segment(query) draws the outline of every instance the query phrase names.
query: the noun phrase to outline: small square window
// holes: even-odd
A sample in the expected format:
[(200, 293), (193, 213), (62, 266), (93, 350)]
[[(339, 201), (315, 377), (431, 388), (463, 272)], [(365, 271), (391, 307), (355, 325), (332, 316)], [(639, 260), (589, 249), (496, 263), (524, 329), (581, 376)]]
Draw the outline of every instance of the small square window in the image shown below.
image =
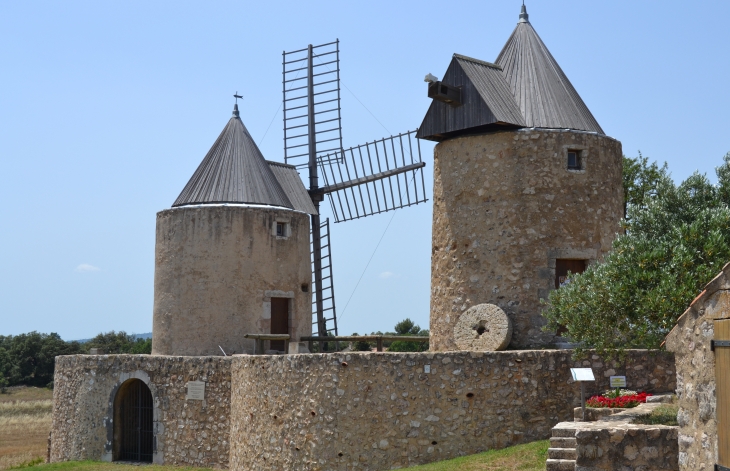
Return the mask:
[(287, 239), (291, 237), (292, 233), (290, 222), (285, 220), (283, 221), (279, 220), (279, 221), (276, 220), (272, 222), (271, 231), (271, 235), (279, 239)]
[(568, 157), (567, 168), (573, 170), (582, 170), (581, 154), (581, 150), (568, 150)]

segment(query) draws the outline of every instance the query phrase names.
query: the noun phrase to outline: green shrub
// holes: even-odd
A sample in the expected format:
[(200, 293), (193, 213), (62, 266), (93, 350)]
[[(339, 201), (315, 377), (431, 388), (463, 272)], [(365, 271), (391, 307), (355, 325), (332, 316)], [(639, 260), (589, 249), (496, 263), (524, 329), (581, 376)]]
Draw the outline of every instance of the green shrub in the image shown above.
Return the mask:
[(545, 330), (555, 332), (561, 325), (568, 329), (564, 336), (578, 344), (577, 355), (587, 348), (595, 348), (600, 355), (621, 356), (627, 348), (644, 348), (657, 349), (689, 304), (730, 259), (730, 152), (721, 166), (717, 168), (718, 184), (713, 186), (705, 175), (693, 174), (678, 186), (673, 183), (665, 167), (647, 166), (645, 158), (625, 159), (624, 169), (638, 162), (640, 170), (633, 169), (635, 182), (625, 179), (624, 184), (629, 198), (625, 223), (626, 233), (617, 237), (610, 252), (602, 262), (590, 265), (584, 273), (572, 275), (570, 283), (550, 293), (548, 306), (544, 313), (548, 323)]
[[(372, 349), (372, 344), (369, 342), (361, 340), (362, 341), (358, 341), (352, 342), (352, 350), (357, 351), (371, 351)], [(359, 336), (359, 334), (357, 333), (353, 333), (352, 336)]]

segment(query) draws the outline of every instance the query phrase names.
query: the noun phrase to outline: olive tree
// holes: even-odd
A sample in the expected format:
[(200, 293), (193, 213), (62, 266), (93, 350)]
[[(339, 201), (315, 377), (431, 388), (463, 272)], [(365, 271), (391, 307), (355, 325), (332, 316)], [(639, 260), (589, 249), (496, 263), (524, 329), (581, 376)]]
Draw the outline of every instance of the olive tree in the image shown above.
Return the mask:
[(624, 159), (624, 183), (627, 200), (624, 224), (625, 232), (617, 237), (603, 262), (592, 265), (582, 274), (571, 275), (570, 283), (551, 293), (544, 313), (548, 321), (545, 329), (555, 331), (562, 325), (568, 330), (564, 335), (578, 344), (578, 353), (587, 348), (595, 348), (600, 354), (619, 355), (627, 348), (659, 348), (664, 338), (693, 299), (730, 259), (730, 152), (717, 170), (718, 184), (712, 184), (705, 175), (694, 174), (677, 186), (672, 181), (665, 166), (649, 165), (646, 158)]

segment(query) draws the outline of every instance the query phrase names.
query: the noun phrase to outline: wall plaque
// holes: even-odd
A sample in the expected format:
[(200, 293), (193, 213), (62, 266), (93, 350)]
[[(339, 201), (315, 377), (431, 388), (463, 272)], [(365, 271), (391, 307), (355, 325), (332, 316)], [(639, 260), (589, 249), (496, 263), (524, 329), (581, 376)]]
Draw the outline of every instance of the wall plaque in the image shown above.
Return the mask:
[(188, 381), (187, 384), (187, 393), (186, 400), (204, 400), (205, 392), (205, 382), (199, 381)]

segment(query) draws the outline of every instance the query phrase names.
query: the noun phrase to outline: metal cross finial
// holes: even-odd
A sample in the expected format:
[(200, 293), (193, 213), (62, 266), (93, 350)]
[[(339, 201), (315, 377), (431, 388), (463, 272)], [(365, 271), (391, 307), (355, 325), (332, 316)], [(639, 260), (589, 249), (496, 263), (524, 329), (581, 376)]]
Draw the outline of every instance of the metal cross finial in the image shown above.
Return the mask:
[(237, 103), (238, 98), (243, 99), (243, 96), (239, 95), (238, 94), (236, 90), (236, 93), (233, 95), (236, 100), (236, 105)]

